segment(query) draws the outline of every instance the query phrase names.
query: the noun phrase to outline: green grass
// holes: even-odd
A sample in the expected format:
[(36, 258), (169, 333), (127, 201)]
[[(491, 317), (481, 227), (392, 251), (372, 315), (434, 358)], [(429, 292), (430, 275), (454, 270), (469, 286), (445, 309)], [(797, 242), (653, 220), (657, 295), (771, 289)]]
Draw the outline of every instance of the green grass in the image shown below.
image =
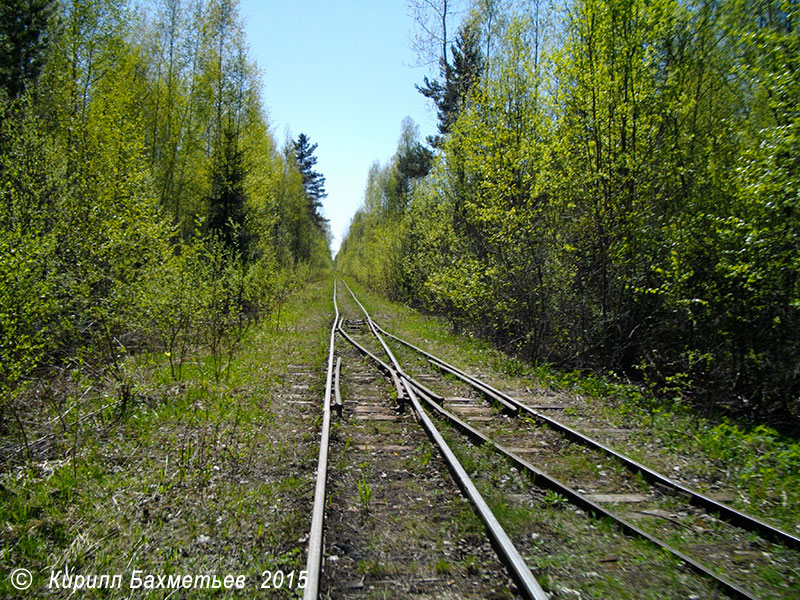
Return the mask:
[[(290, 364), (308, 365), (323, 372), (332, 307), (328, 277), (298, 289), (283, 308), (279, 324), (268, 318), (249, 331), (232, 361), (228, 375), (216, 384), (202, 351), (197, 353), (185, 364), (183, 382), (172, 382), (166, 357), (140, 354), (134, 367), (138, 397), (127, 414), (114, 421), (92, 422), (60, 439), (47, 460), (24, 463), (0, 473), (0, 596), (15, 597), (6, 574), (16, 567), (27, 567), (34, 575), (34, 584), (24, 597), (68, 597), (69, 590), (47, 591), (49, 572), (67, 567), (76, 574), (122, 573), (124, 591), (133, 568), (160, 575), (170, 572), (247, 575), (249, 592), (258, 588), (263, 570), (302, 570), (316, 462), (315, 433), (320, 415), (298, 415), (277, 396)], [(323, 375), (310, 381), (310, 394), (322, 396)], [(273, 589), (271, 597), (296, 597), (297, 591)], [(183, 597), (206, 597), (208, 590), (181, 592)], [(80, 597), (104, 597), (98, 592), (84, 592)]]
[(358, 565), (359, 572), (366, 576), (377, 578), (391, 577), (398, 574), (399, 571), (396, 565), (389, 563), (384, 563), (380, 561), (372, 559), (362, 559)]
[(452, 569), (452, 565), (447, 560), (443, 559), (438, 559), (433, 565), (433, 571), (438, 575), (446, 575), (450, 573)]
[(361, 509), (363, 512), (367, 512), (369, 509), (372, 496), (372, 489), (365, 477), (363, 476), (358, 480), (357, 484)]

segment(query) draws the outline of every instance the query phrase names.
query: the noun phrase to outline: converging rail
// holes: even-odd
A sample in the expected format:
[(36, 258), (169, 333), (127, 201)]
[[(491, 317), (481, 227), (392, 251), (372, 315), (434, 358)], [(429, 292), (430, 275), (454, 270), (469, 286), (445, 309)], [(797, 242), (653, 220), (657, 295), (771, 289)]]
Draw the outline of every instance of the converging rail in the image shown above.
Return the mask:
[(421, 395), (429, 407), (465, 434), (475, 443), (489, 445), (519, 468), (533, 475), (537, 484), (563, 495), (574, 504), (587, 511), (613, 520), (624, 533), (645, 539), (672, 554), (698, 573), (715, 580), (721, 585), (734, 597), (756, 600), (758, 597), (719, 574), (709, 569), (702, 564), (624, 519), (616, 515), (564, 483), (542, 471), (507, 448), (493, 440), (440, 406), (434, 401)]
[[(538, 488), (554, 491), (585, 512), (611, 520), (623, 534), (639, 538), (670, 554), (694, 571), (715, 584), (731, 597), (758, 600), (753, 592), (732, 581), (717, 569), (713, 569), (600, 504), (599, 496), (590, 497), (584, 490), (553, 477), (520, 456), (519, 452), (531, 452), (526, 448), (517, 449), (498, 442), (492, 435), (509, 435), (505, 425), (497, 430), (497, 423), (510, 423), (500, 413), (476, 419), (470, 410), (461, 418), (446, 408), (444, 404), (466, 399), (440, 395), (425, 384), (438, 378), (427, 374), (424, 383), (405, 370), (386, 341), (390, 339), (421, 355), (439, 372), (450, 374), (492, 402), (510, 417), (526, 415), (554, 432), (598, 453), (597, 460), (617, 461), (631, 473), (638, 474), (657, 489), (663, 487), (676, 492), (691, 504), (716, 515), (742, 530), (751, 531), (794, 550), (800, 548), (800, 538), (689, 488), (592, 438), (542, 413), (495, 387), (380, 327), (374, 320), (346, 282), (342, 282), (364, 315), (364, 319), (346, 321), (354, 336), (347, 332), (337, 302), (337, 281), (333, 288), (334, 317), (331, 329), (322, 426), (312, 522), (308, 541), (307, 580), (303, 598), (309, 600), (319, 598), (323, 555), (331, 413), (333, 407), (341, 417), (343, 407), (339, 386), (342, 356), (335, 356), (335, 338), (337, 333), (376, 365), (391, 382), (397, 394), (398, 410), (410, 405), (416, 420), (432, 443), (437, 447), (454, 480), (483, 522), (496, 553), (517, 585), (518, 592), (527, 599), (546, 600), (548, 596), (533, 575), (526, 561), (505, 531), (463, 466), (434, 423), (429, 412), (447, 422), (474, 444), (489, 447), (507, 460), (518, 472), (530, 475)], [(356, 339), (366, 335), (376, 340), (382, 350), (371, 351)], [(519, 431), (515, 430), (508, 439), (521, 440)], [(452, 407), (462, 414), (467, 409), (458, 404)], [(490, 423), (493, 433), (487, 434), (483, 426)], [(727, 548), (737, 548), (737, 543), (728, 541)], [(473, 421), (481, 421), (481, 430), (472, 425)], [(584, 482), (570, 474), (570, 481)]]
[(527, 564), (506, 533), (471, 479), (430, 418), (419, 403), (414, 388), (393, 354), (378, 332), (369, 314), (350, 289), (346, 282), (343, 283), (365, 315), (368, 326), (385, 351), (391, 362), (391, 366), (380, 359), (359, 344), (340, 327), (340, 333), (366, 355), (373, 359), (395, 382), (399, 381), (405, 396), (411, 403), (416, 416), (431, 440), (439, 449), (463, 493), (467, 496), (484, 524), (499, 556), (507, 566), (516, 581), (523, 596), (532, 600), (548, 600), (547, 595), (533, 576)]
[(428, 358), (432, 364), (452, 374), (473, 387), (491, 397), (498, 397), (539, 421), (544, 423), (582, 445), (595, 449), (622, 462), (630, 471), (641, 474), (646, 480), (663, 485), (689, 498), (692, 504), (717, 513), (726, 520), (742, 528), (759, 534), (774, 541), (780, 542), (791, 548), (800, 549), (800, 538), (757, 518), (693, 490), (588, 436), (550, 417), (543, 414), (485, 382), (465, 372), (403, 339), (392, 334), (375, 324), (378, 331)]

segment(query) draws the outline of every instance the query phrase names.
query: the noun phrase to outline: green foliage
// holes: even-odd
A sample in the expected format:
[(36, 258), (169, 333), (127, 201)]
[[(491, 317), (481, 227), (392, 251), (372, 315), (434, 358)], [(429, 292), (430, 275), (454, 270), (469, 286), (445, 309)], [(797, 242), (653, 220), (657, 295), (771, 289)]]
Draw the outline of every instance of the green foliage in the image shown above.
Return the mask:
[(264, 256), (250, 264), (244, 263), (239, 253), (221, 240), (198, 235), (165, 258), (163, 262), (153, 265), (138, 290), (138, 302), (142, 310), (141, 325), (145, 334), (168, 359), (174, 380), (181, 380), (183, 365), (192, 349), (201, 344), (209, 350), (212, 373), (217, 381), (227, 372), (234, 352), (249, 326), (262, 315), (277, 311), (285, 296), (284, 290), (291, 285), (284, 270), (280, 272), (272, 256)]
[(48, 338), (46, 325), (56, 306), (53, 296), (54, 284), (43, 276), (52, 260), (53, 239), (43, 240), (33, 232), (5, 229), (0, 237), (0, 314), (0, 407), (6, 407), (24, 387), (28, 375), (38, 366), (44, 355)]
[(357, 485), (359, 494), (359, 498), (361, 506), (362, 511), (367, 512), (370, 504), (372, 495), (372, 491), (371, 487), (368, 482), (362, 474), (362, 477), (357, 481)]
[[(563, 368), (592, 368), (641, 377), (663, 394), (692, 398), (700, 407), (792, 431), (800, 421), (800, 321), (797, 118), (800, 88), (796, 4), (777, 0), (768, 3), (613, 0), (573, 0), (561, 11), (541, 6), (520, 15), (505, 7), (489, 15), (487, 6), (464, 17), (460, 51), (468, 47), (466, 33), (477, 27), (486, 49), (479, 80), (460, 92), (458, 105), (446, 103), (445, 84), (427, 82), (423, 93), (437, 100), (444, 137), (435, 141), (439, 152), (429, 173), (399, 198), (394, 187), (400, 150), (386, 166), (371, 169), (363, 208), (355, 216), (336, 262), (341, 269), (391, 296), (445, 315), (457, 326), (484, 335), (503, 348), (538, 363), (550, 361)], [(454, 81), (451, 65), (445, 64), (445, 82)]]
[(737, 484), (748, 491), (751, 502), (774, 502), (778, 493), (782, 495), (783, 507), (787, 509), (787, 491), (793, 495), (799, 482), (800, 464), (800, 444), (790, 442), (778, 435), (776, 431), (764, 426), (759, 426), (747, 431), (731, 423), (726, 420), (698, 437), (703, 451), (707, 453), (711, 460), (731, 475)]
[(568, 500), (563, 496), (558, 493), (548, 489), (545, 493), (543, 498), (543, 502), (547, 507), (552, 508), (562, 508), (567, 504)]
[(291, 286), (330, 267), (328, 239), (305, 207), (303, 182), (295, 161), (278, 151), (260, 102), (256, 67), (248, 62), (236, 1), (214, 0), (190, 5), (180, 0), (156, 1), (151, 12), (139, 15), (123, 0), (74, 0), (58, 4), (39, 2), (30, 5), (34, 28), (26, 40), (13, 35), (18, 22), (0, 15), (3, 49), (29, 56), (28, 69), (0, 104), (0, 429), (24, 437), (23, 421), (36, 425), (40, 403), (30, 402), (30, 395), (47, 387), (50, 377), (72, 371), (114, 391), (123, 413), (136, 392), (133, 356), (155, 351), (168, 357), (173, 379), (180, 380), (190, 354), (218, 380), (226, 377), (239, 342), (254, 321), (279, 309)]
[(208, 207), (208, 230), (221, 238), (227, 246), (237, 248), (244, 256), (248, 256), (250, 237), (245, 228), (245, 175), (243, 154), (239, 148), (236, 133), (226, 129), (222, 134), (223, 139), (213, 159), (211, 193), (207, 199)]
[(172, 377), (176, 380), (182, 379), (182, 369), (189, 352), (195, 344), (195, 320), (198, 308), (199, 296), (194, 292), (202, 286), (203, 269), (199, 262), (200, 255), (193, 246), (185, 245), (180, 254), (169, 254), (161, 261), (151, 266), (139, 291), (138, 304), (143, 308), (141, 323), (142, 329), (169, 361)]

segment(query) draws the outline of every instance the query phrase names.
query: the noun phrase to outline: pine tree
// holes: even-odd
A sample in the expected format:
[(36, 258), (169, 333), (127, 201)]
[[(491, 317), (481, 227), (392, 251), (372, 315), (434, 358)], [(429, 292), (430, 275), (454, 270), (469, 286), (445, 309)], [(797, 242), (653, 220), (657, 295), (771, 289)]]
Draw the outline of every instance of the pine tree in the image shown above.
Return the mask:
[(308, 213), (314, 224), (321, 229), (324, 229), (324, 224), (328, 221), (319, 212), (322, 207), (322, 199), (327, 196), (324, 186), (325, 178), (322, 174), (313, 170), (318, 158), (312, 155), (319, 144), (310, 144), (310, 138), (302, 132), (294, 144), (294, 153), (298, 170), (301, 174), (307, 202)]
[(395, 191), (401, 211), (405, 211), (411, 198), (410, 194), (415, 182), (426, 176), (432, 167), (433, 159), (433, 152), (418, 141), (419, 129), (412, 119), (406, 117), (402, 123), (402, 133), (395, 157), (394, 171)]
[(428, 137), (429, 144), (437, 147), (441, 145), (443, 137), (450, 133), (451, 128), (466, 103), (473, 88), (480, 78), (484, 60), (480, 48), (480, 32), (475, 21), (469, 21), (460, 27), (455, 45), (451, 47), (452, 57), (452, 65), (444, 55), (440, 60), (440, 72), (444, 83), (437, 80), (430, 81), (426, 76), (424, 80), (424, 86), (416, 86), (417, 90), (436, 104), (437, 108), (439, 136)]

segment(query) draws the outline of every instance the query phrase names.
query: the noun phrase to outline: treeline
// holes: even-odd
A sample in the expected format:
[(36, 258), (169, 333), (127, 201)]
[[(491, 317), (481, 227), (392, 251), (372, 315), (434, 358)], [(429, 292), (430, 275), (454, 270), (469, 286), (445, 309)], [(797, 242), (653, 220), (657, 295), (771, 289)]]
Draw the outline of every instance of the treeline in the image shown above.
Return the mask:
[[(571, 0), (559, 11), (538, 0), (516, 6), (510, 2), (481, 0), (464, 13), (455, 42), (443, 45), (439, 78), (419, 87), (438, 107), (440, 134), (427, 139), (436, 152), (430, 160), (407, 126), (396, 156), (371, 170), (365, 200), (336, 259), (338, 267), (398, 298), (449, 317), (456, 325), (481, 334), (529, 360), (555, 363), (561, 367), (601, 369), (644, 381), (671, 397), (690, 398), (701, 407), (796, 432), (800, 417), (800, 45), (798, 4), (786, 1)], [(443, 25), (449, 5), (432, 2)], [(422, 159), (412, 170), (405, 167), (413, 156)]]
[(116, 386), (123, 403), (131, 396), (128, 356), (141, 351), (159, 351), (169, 357), (174, 378), (180, 379), (187, 356), (198, 349), (208, 360), (207, 368), (220, 379), (247, 324), (277, 309), (290, 286), (330, 264), (327, 221), (318, 213), (325, 179), (313, 170), (315, 148), (304, 135), (280, 148), (272, 134), (260, 98), (259, 73), (248, 56), (236, 0), (155, 0), (137, 6), (122, 0), (7, 0), (0, 5), (0, 332), (0, 428), (21, 422), (18, 413), (33, 410), (31, 383), (59, 373), (106, 380)]

